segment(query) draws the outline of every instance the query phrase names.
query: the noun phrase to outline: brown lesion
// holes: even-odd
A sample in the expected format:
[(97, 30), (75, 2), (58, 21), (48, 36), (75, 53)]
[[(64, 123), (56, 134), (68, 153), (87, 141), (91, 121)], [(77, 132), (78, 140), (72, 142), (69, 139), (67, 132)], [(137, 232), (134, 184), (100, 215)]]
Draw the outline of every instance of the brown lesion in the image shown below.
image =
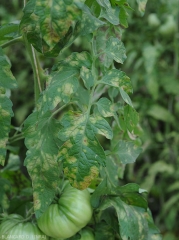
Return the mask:
[(71, 179), (69, 180), (73, 187), (74, 187), (80, 190), (84, 190), (84, 189), (88, 188), (88, 187), (94, 179), (98, 177), (99, 171), (97, 167), (96, 166), (92, 166), (90, 169), (89, 175), (84, 177), (84, 180), (83, 181), (79, 181), (79, 183), (74, 177), (74, 176), (72, 177), (71, 173), (70, 176), (71, 177), (73, 178), (69, 178)]

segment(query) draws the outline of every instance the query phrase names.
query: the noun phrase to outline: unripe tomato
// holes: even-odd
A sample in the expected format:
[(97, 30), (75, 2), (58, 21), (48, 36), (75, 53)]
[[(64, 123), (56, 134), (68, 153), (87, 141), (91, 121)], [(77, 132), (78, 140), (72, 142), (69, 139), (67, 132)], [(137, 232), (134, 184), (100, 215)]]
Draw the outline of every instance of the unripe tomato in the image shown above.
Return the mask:
[(39, 239), (43, 239), (48, 240), (49, 238), (43, 233), (40, 230), (35, 223), (27, 222), (23, 222), (24, 218), (21, 216), (17, 214), (12, 214), (3, 220), (0, 226), (0, 238), (1, 240), (14, 239), (18, 240), (23, 239), (33, 240), (38, 238)]
[[(80, 231), (81, 238), (78, 240), (95, 240), (92, 230), (89, 228), (85, 228)], [(64, 240), (61, 238), (50, 238), (50, 240)]]
[(90, 195), (87, 189), (82, 191), (72, 187), (69, 182), (65, 182), (62, 192), (57, 204), (51, 204), (48, 208), (43, 214), (37, 221), (39, 228), (47, 235), (54, 238), (60, 238), (65, 239), (70, 237), (74, 235), (89, 222), (92, 216), (92, 208), (90, 204)]
[(166, 22), (159, 28), (159, 33), (163, 36), (170, 36), (175, 33), (177, 28), (176, 23), (173, 16), (171, 15), (170, 14), (167, 18)]
[(150, 13), (152, 14), (149, 14), (148, 18), (148, 22), (149, 26), (153, 28), (157, 28), (160, 24), (160, 20), (159, 20), (157, 15), (154, 13)]

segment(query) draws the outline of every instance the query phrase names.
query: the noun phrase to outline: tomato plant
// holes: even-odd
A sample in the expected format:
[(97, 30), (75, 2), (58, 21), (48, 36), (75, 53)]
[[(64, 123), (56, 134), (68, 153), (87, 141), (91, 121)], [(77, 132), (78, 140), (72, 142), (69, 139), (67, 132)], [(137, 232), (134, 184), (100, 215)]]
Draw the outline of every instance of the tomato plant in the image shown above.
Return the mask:
[(45, 234), (54, 238), (68, 238), (74, 235), (89, 222), (92, 216), (92, 208), (90, 202), (90, 195), (87, 189), (82, 191), (75, 188), (72, 188), (68, 182), (65, 183), (62, 189), (62, 193), (58, 201), (58, 203), (50, 205), (49, 207), (38, 220), (38, 226)]
[[(43, 0), (24, 0), (23, 14), (19, 14), (17, 19), (10, 23), (5, 21), (0, 29), (0, 122), (0, 162), (2, 166), (0, 185), (0, 212), (7, 213), (17, 212), (24, 216), (33, 202), (33, 215), (42, 231), (52, 237), (63, 238), (72, 237), (87, 224), (94, 230), (95, 239), (141, 240), (154, 238), (158, 240), (161, 236), (154, 223), (148, 207), (146, 191), (134, 182), (124, 184), (123, 178), (127, 164), (134, 163), (141, 152), (139, 116), (131, 99), (133, 88), (131, 80), (121, 68), (126, 59), (126, 51), (122, 38), (123, 29), (128, 27), (128, 17), (133, 10), (127, 0), (120, 1), (114, 0), (64, 0), (53, 1)], [(22, 45), (25, 52), (23, 59), (28, 59), (31, 65), (20, 81), (13, 76), (13, 66), (19, 62), (8, 51), (12, 45), (19, 46), (18, 55)], [(136, 0), (140, 14), (144, 14), (147, 0)], [(69, 184), (63, 185), (63, 180), (68, 180)], [(20, 199), (24, 206), (19, 209)], [(28, 103), (34, 95), (33, 104)], [(11, 68), (11, 57), (15, 62)], [(18, 103), (23, 104), (22, 108), (18, 108)], [(21, 67), (24, 63), (21, 57), (20, 62)], [(54, 204), (55, 198), (59, 198), (58, 202)], [(17, 108), (13, 109), (13, 102)], [(82, 237), (86, 233), (82, 230)], [(34, 80), (32, 85), (29, 79)], [(87, 187), (91, 194), (91, 198), (88, 192)], [(24, 97), (20, 97), (23, 91)]]

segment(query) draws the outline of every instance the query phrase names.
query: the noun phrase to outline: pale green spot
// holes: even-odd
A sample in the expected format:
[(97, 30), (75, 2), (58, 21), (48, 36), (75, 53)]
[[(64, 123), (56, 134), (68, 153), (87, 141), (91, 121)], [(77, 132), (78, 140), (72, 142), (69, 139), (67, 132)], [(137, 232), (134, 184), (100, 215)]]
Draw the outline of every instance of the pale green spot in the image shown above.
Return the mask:
[(77, 162), (77, 158), (76, 158), (73, 156), (69, 157), (65, 160), (69, 163), (72, 164), (72, 163), (76, 163)]
[(71, 95), (73, 92), (73, 85), (69, 83), (67, 83), (63, 85), (63, 93), (67, 95)]

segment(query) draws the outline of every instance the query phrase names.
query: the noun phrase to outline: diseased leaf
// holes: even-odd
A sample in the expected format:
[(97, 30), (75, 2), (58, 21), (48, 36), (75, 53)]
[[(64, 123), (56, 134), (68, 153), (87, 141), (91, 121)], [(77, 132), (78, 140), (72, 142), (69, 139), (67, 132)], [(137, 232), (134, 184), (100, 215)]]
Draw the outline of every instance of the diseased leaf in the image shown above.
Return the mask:
[(133, 106), (132, 102), (128, 94), (121, 88), (119, 88), (121, 96), (125, 102), (131, 106), (132, 108)]
[(81, 14), (81, 10), (71, 0), (71, 2), (51, 0), (51, 1), (46, 0), (40, 1), (42, 0), (30, 0), (26, 5), (24, 9), (24, 15), (21, 21), (20, 27), (23, 32), (27, 34), (28, 41), (40, 52), (47, 56), (54, 57), (58, 55), (60, 51), (65, 45), (68, 41), (71, 35), (72, 31), (72, 27), (75, 22), (80, 19)]
[(62, 102), (64, 103), (68, 103), (71, 99), (72, 95), (76, 92), (79, 86), (79, 82), (78, 80), (80, 72), (80, 69), (82, 66), (86, 68), (91, 66), (91, 59), (90, 55), (86, 52), (78, 53), (74, 52), (67, 58), (59, 63), (53, 68), (54, 72), (53, 71), (50, 77), (50, 80), (46, 89), (43, 93), (42, 95), (42, 99), (39, 100), (39, 104), (41, 109), (43, 113), (49, 110), (50, 110), (54, 109), (57, 105), (57, 104)]
[(74, 112), (67, 112), (63, 117), (61, 121), (63, 128), (59, 133), (59, 137), (64, 143), (60, 149), (59, 154), (59, 160), (64, 162), (64, 172), (73, 186), (79, 189), (84, 189), (88, 187), (93, 179), (97, 177), (99, 172), (99, 166), (105, 164), (105, 154), (103, 149), (99, 143), (96, 137), (94, 132), (93, 127), (90, 122), (88, 112), (84, 113)]
[(10, 130), (11, 118), (13, 116), (12, 107), (12, 103), (9, 98), (5, 95), (5, 88), (12, 89), (16, 88), (17, 87), (17, 83), (14, 76), (13, 76), (11, 71), (10, 68), (11, 67), (9, 62), (7, 58), (3, 53), (2, 49), (0, 47), (0, 165), (4, 165), (5, 158), (6, 154), (6, 144), (8, 140), (8, 135)]
[(139, 115), (134, 108), (133, 109), (130, 105), (126, 105), (124, 108), (124, 122), (126, 126), (127, 129), (131, 132), (132, 132), (138, 123), (139, 121)]
[(119, 223), (119, 229), (121, 237), (124, 240), (129, 240), (127, 239), (134, 240), (147, 240), (148, 224), (145, 218), (145, 213), (144, 209), (136, 207), (134, 207), (125, 203), (118, 197), (110, 197), (112, 198), (108, 198), (100, 208), (102, 210), (103, 210), (110, 207), (114, 207), (116, 211)]
[(131, 82), (129, 77), (127, 77), (125, 73), (117, 69), (113, 69), (108, 71), (107, 71), (106, 75), (102, 77), (102, 80), (101, 78), (100, 82), (117, 88), (121, 89), (126, 92), (129, 93), (133, 92), (132, 91), (132, 87)]
[(111, 228), (111, 233), (119, 233), (119, 226), (118, 221), (115, 210), (114, 208), (108, 208), (103, 211), (102, 212), (101, 217), (100, 215), (100, 220), (103, 221), (104, 224), (104, 220)]
[(0, 93), (0, 164), (3, 165), (4, 165), (6, 153), (6, 145), (8, 141), (8, 137), (10, 129), (11, 123), (11, 117), (13, 116), (12, 107), (12, 103), (9, 98), (4, 95)]
[(80, 24), (80, 30), (81, 28), (80, 34), (82, 35), (86, 35), (93, 32), (97, 29), (105, 24), (106, 23), (102, 21), (97, 18), (93, 15), (92, 14), (90, 10), (87, 6), (83, 5), (83, 7), (81, 8), (83, 11), (82, 18)]
[(70, 67), (64, 66), (62, 66), (59, 70), (54, 73), (53, 73), (51, 81), (47, 88), (44, 92), (42, 98), (42, 100), (40, 98), (40, 102), (42, 101), (42, 112), (46, 112), (46, 111), (54, 109), (57, 105), (59, 102), (67, 103), (70, 101), (71, 97), (76, 91), (78, 87), (79, 83), (78, 82), (78, 77), (79, 73), (78, 69)]
[(84, 51), (80, 53), (76, 52), (74, 52), (68, 57), (64, 60), (59, 62), (56, 66), (58, 68), (62, 66), (63, 64), (63, 66), (67, 66), (79, 69), (83, 66), (90, 69), (92, 65), (92, 58), (90, 54), (88, 52)]
[(11, 89), (13, 89), (17, 87), (17, 83), (14, 76), (13, 75), (10, 69), (11, 67), (11, 66), (7, 58), (3, 53), (2, 49), (0, 47), (0, 87)]
[(125, 193), (124, 192), (122, 196), (120, 196), (121, 200), (122, 200), (129, 205), (133, 205), (134, 206), (143, 208), (147, 210), (148, 205), (146, 200), (141, 194), (133, 192), (132, 193), (128, 192)]
[(118, 155), (120, 160), (123, 164), (126, 164), (135, 162), (137, 158), (142, 151), (142, 148), (140, 148), (134, 145), (134, 143), (130, 141), (131, 142), (127, 141), (129, 142), (122, 140), (121, 139), (117, 145), (116, 145), (114, 149), (114, 153)]
[(117, 110), (117, 106), (111, 102), (108, 98), (100, 98), (96, 104), (97, 104), (98, 110), (102, 116), (106, 117), (110, 117), (115, 115), (115, 113)]
[(94, 85), (94, 78), (92, 74), (92, 71), (89, 69), (83, 66), (82, 67), (80, 73), (80, 75), (83, 81), (86, 88), (89, 89)]
[(109, 177), (111, 184), (112, 182), (114, 186), (117, 186), (118, 185), (119, 175), (119, 168), (123, 167), (121, 166), (121, 162), (113, 156), (112, 155), (108, 155), (110, 156), (107, 156), (106, 163), (106, 170), (108, 173), (108, 179)]
[(89, 121), (94, 132), (94, 133), (99, 134), (104, 136), (108, 139), (112, 139), (113, 135), (112, 129), (111, 128), (109, 124), (105, 119), (98, 115), (99, 116), (95, 115), (91, 115), (93, 116), (90, 116)]
[(86, 112), (87, 111), (90, 99), (90, 91), (87, 90), (80, 85), (79, 86), (79, 87), (72, 98), (72, 100), (71, 101), (76, 103), (79, 108), (82, 112)]
[(9, 203), (7, 195), (8, 191), (9, 193), (10, 187), (10, 182), (8, 180), (4, 179), (0, 179), (0, 208), (2, 208), (5, 212), (9, 207)]
[(107, 42), (106, 47), (105, 52), (108, 56), (109, 57), (113, 59), (117, 62), (123, 64), (123, 63), (127, 57), (126, 56), (126, 51), (124, 45), (121, 40), (117, 39), (119, 38), (110, 37)]
[[(121, 30), (119, 27), (115, 26), (111, 27), (111, 24), (106, 24), (106, 25), (99, 28), (96, 34), (96, 49), (98, 53), (100, 56), (99, 58), (102, 63), (105, 67), (109, 68), (112, 63), (113, 63), (115, 53), (117, 55), (118, 53), (118, 56), (123, 58), (125, 56), (120, 56), (120, 54), (122, 54), (123, 49), (125, 52), (125, 50), (122, 44), (121, 47), (121, 52), (114, 52), (119, 50), (119, 46), (121, 41), (121, 34), (122, 36)], [(110, 38), (118, 39), (119, 40), (115, 40), (119, 42), (118, 46), (109, 46)], [(111, 51), (112, 53), (112, 55), (108, 52)], [(107, 47), (108, 45), (108, 49)]]
[(114, 25), (118, 25), (119, 23), (119, 18), (120, 8), (115, 6), (116, 7), (113, 7), (109, 6), (111, 7), (106, 7), (101, 9), (100, 18), (104, 18), (109, 22)]
[(148, 236), (147, 240), (162, 240), (162, 235), (161, 235), (159, 230), (155, 225), (153, 220), (152, 215), (149, 209), (148, 208), (147, 214), (146, 212), (145, 216), (148, 222)]
[(59, 122), (51, 118), (51, 114), (49, 111), (38, 119), (38, 112), (34, 112), (26, 119), (24, 129), (25, 140), (25, 144), (28, 149), (27, 154), (25, 161), (25, 166), (26, 166), (32, 181), (33, 190), (34, 206), (35, 213), (37, 218), (43, 213), (52, 201), (54, 197), (56, 188), (59, 182), (59, 169), (57, 161), (58, 150), (61, 143), (57, 137), (60, 126)]
[(119, 14), (119, 18), (120, 24), (124, 27), (128, 27), (128, 24), (127, 19), (128, 15), (127, 10), (132, 10), (132, 9), (129, 5), (127, 1), (128, 0), (117, 1), (119, 0), (112, 0), (114, 7), (115, 5), (119, 6), (120, 10)]

